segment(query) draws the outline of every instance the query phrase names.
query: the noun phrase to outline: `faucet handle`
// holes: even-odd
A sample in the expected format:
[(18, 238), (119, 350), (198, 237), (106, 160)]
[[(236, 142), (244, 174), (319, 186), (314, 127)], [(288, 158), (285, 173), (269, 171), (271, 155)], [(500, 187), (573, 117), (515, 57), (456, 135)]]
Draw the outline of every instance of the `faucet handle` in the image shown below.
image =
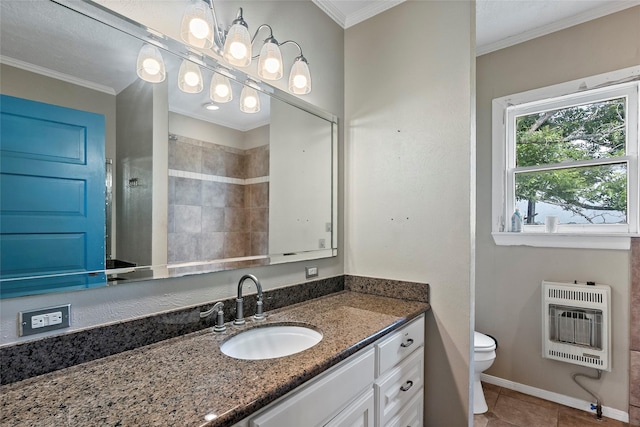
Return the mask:
[(226, 326), (224, 324), (224, 303), (220, 301), (215, 304), (211, 309), (200, 313), (200, 317), (203, 318), (207, 317), (215, 312), (216, 314), (216, 322), (214, 328), (213, 327), (214, 332), (223, 332), (226, 330)]

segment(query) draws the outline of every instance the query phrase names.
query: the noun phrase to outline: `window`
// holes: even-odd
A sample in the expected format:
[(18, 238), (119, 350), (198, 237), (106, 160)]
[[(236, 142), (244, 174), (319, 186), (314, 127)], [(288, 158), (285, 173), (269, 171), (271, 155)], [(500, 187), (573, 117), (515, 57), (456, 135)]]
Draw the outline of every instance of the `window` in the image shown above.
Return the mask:
[[(497, 244), (512, 245), (627, 249), (629, 245), (629, 236), (638, 233), (639, 172), (638, 167), (639, 88), (640, 67), (493, 100), (493, 235)], [(512, 214), (518, 210), (522, 224), (521, 233), (512, 232)], [(545, 227), (545, 222), (558, 222), (556, 227)], [(627, 83), (610, 84), (621, 80)]]

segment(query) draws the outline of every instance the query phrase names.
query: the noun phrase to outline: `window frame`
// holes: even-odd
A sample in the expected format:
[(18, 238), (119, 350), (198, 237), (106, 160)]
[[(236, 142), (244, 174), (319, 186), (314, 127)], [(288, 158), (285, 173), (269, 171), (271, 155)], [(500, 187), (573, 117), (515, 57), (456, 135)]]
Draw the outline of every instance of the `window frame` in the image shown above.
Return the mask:
[[(640, 65), (600, 75), (494, 99), (492, 105), (492, 236), (497, 245), (521, 245), (543, 247), (583, 248), (628, 250), (630, 246), (630, 237), (638, 235), (640, 224), (640, 169), (638, 160), (640, 148)], [(544, 111), (564, 108), (587, 103), (623, 97), (627, 99), (627, 144), (625, 156), (608, 159), (588, 160), (568, 163), (567, 167), (627, 163), (627, 224), (584, 224), (560, 225), (557, 233), (546, 233), (543, 225), (525, 225), (522, 232), (509, 232), (510, 219), (515, 207), (515, 172), (552, 170), (556, 167), (537, 166), (517, 168), (515, 148), (515, 117)]]

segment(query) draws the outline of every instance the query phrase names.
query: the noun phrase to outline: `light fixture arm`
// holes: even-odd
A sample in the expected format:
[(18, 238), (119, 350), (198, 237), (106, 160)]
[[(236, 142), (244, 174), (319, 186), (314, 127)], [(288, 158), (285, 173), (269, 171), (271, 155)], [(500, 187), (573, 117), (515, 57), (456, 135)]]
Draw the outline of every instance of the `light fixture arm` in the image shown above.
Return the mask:
[[(203, 0), (209, 7), (211, 11), (213, 21), (214, 45), (219, 49), (217, 50), (222, 50), (224, 45), (225, 37), (224, 33), (221, 29), (218, 23), (217, 16), (213, 3), (213, 0)], [(242, 7), (239, 11), (239, 17), (242, 13)]]
[(288, 44), (293, 44), (297, 47), (299, 51), (299, 55), (298, 58), (304, 58), (303, 52), (301, 46), (296, 42), (292, 40), (288, 40), (284, 42), (278, 44), (278, 46), (282, 46)]
[(271, 39), (275, 40), (273, 37), (273, 31), (271, 26), (267, 24), (261, 24), (256, 30), (252, 38), (251, 39), (251, 43), (253, 44), (260, 30), (265, 27), (269, 29), (270, 33), (269, 37), (266, 39), (265, 40), (265, 41)]

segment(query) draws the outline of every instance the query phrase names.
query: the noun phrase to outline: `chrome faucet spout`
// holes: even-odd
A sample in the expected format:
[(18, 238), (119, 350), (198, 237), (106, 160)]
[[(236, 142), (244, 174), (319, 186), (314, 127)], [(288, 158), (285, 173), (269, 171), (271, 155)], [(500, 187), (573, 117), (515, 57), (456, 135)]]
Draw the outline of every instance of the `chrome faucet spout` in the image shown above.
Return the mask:
[(238, 292), (236, 300), (236, 318), (234, 321), (234, 325), (241, 325), (245, 323), (243, 312), (243, 304), (242, 287), (245, 280), (249, 279), (253, 281), (256, 286), (257, 292), (257, 304), (256, 313), (253, 317), (254, 319), (259, 321), (264, 320), (266, 316), (263, 312), (263, 298), (262, 287), (257, 277), (251, 274), (247, 274), (242, 276), (238, 284)]

